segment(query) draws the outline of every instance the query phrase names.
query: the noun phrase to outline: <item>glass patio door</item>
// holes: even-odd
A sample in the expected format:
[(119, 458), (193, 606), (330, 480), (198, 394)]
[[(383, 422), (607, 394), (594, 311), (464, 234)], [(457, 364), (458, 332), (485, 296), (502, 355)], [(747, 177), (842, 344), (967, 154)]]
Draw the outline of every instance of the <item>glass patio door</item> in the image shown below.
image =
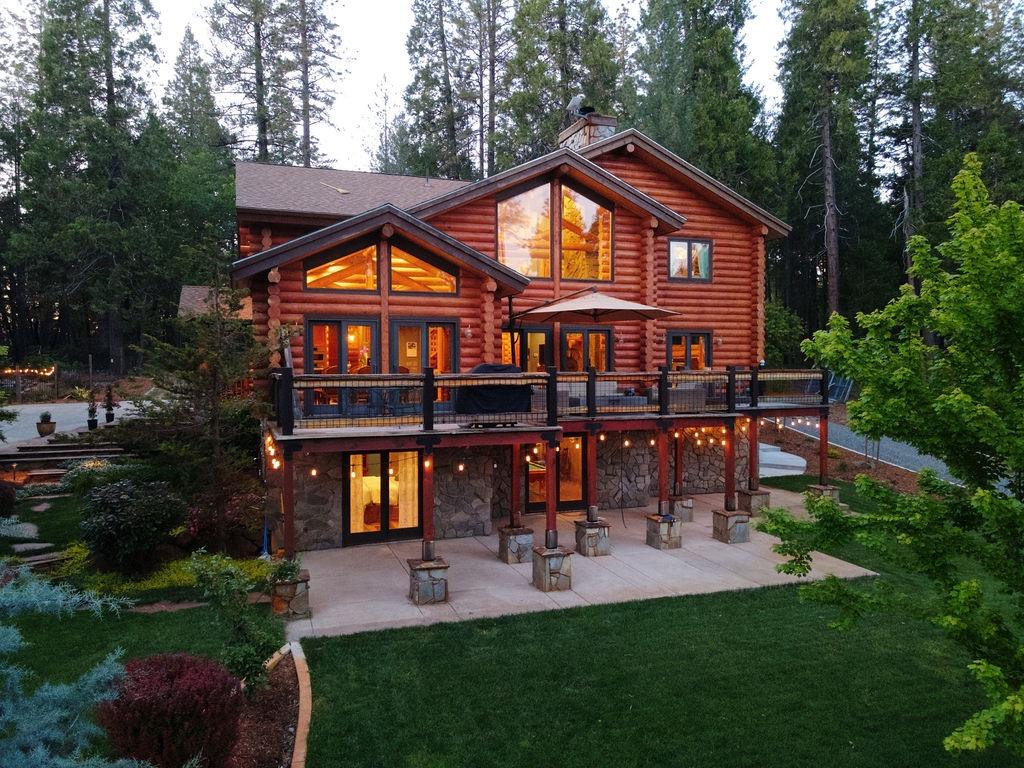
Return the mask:
[(391, 364), (393, 373), (405, 373), (418, 374), (423, 372), (426, 367), (432, 367), (436, 373), (451, 373), (456, 371), (454, 340), (455, 336), (455, 324), (447, 322), (393, 321), (393, 344)]
[(420, 493), (420, 459), (418, 451), (385, 451), (346, 454), (343, 461), (347, 471), (343, 482), (342, 546), (416, 537), (422, 532)]
[[(377, 323), (370, 320), (353, 320), (310, 322), (305, 366), (307, 373), (325, 375), (378, 373), (379, 363), (377, 332)], [(306, 402), (306, 413), (349, 413), (364, 406), (369, 407), (370, 393), (362, 390), (339, 390), (335, 388), (324, 387), (313, 390), (312, 398)], [(339, 391), (344, 392), (344, 396), (339, 396)]]
[(668, 366), (673, 370), (692, 370), (697, 371), (706, 369), (711, 365), (710, 352), (711, 346), (709, 333), (699, 332), (668, 332), (667, 337)]
[[(584, 458), (585, 436), (564, 436), (556, 453), (556, 464), (555, 469), (558, 479), (557, 486), (558, 490), (557, 505), (559, 509), (579, 509), (585, 506), (586, 471)], [(545, 443), (539, 443), (527, 448), (524, 464), (526, 474), (527, 496), (527, 508), (535, 511), (543, 509), (546, 501), (546, 477), (548, 469), (545, 463)]]
[(560, 370), (571, 372), (585, 372), (589, 366), (600, 372), (611, 371), (611, 331), (607, 329), (594, 329), (590, 328), (576, 329), (562, 329), (561, 358)]

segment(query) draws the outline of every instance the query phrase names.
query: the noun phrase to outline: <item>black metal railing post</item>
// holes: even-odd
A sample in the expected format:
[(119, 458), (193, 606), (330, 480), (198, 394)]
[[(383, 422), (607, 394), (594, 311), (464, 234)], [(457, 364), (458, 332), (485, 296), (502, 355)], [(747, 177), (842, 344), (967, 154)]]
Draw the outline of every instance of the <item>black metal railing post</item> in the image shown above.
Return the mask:
[(821, 405), (829, 405), (829, 396), (828, 373), (827, 369), (821, 369), (820, 385)]
[(278, 370), (278, 382), (275, 406), (277, 423), (283, 435), (292, 435), (294, 430), (294, 403), (293, 370), (289, 367)]
[(757, 408), (759, 404), (759, 369), (756, 365), (751, 367), (750, 382), (750, 404), (752, 408)]
[(434, 402), (436, 397), (435, 374), (433, 367), (426, 367), (423, 372), (422, 409), (422, 426), (424, 431), (432, 431), (434, 428)]
[(553, 365), (546, 368), (548, 379), (546, 383), (546, 399), (547, 421), (547, 426), (557, 426), (558, 420), (558, 400), (557, 377), (557, 370)]
[(586, 394), (586, 410), (588, 418), (594, 418), (597, 414), (596, 394), (597, 388), (597, 374), (596, 369), (592, 366), (588, 366), (587, 371)]
[(660, 367), (660, 376), (658, 382), (658, 389), (659, 415), (668, 415), (670, 411), (669, 376), (669, 367), (666, 365)]
[(736, 370), (735, 366), (727, 366), (726, 412), (735, 412), (736, 408)]

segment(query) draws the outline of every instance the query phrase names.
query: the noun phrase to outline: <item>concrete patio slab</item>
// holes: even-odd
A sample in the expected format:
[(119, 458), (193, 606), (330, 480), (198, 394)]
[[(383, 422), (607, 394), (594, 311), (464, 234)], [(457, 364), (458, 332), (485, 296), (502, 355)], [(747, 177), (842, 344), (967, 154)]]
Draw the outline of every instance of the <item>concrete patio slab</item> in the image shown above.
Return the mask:
[[(421, 545), (416, 541), (307, 552), (302, 555), (303, 568), (309, 569), (311, 617), (288, 624), (289, 638), (334, 635), (581, 606), (788, 584), (801, 581), (774, 570), (784, 559), (770, 550), (775, 539), (752, 530), (749, 543), (725, 544), (712, 539), (712, 511), (721, 506), (721, 495), (695, 496), (693, 523), (684, 523), (681, 549), (657, 550), (645, 545), (645, 516), (654, 508), (602, 511), (611, 524), (612, 554), (601, 558), (574, 557), (572, 590), (544, 593), (533, 587), (531, 563), (505, 564), (499, 560), (497, 527), (492, 535), (437, 541), (437, 551), (449, 564), (449, 603), (417, 606), (408, 599), (408, 558), (417, 558)], [(874, 575), (871, 571), (826, 555), (815, 555), (812, 579), (831, 573), (846, 579)], [(785, 506), (798, 515), (805, 514), (801, 495), (771, 488), (773, 506)], [(564, 544), (573, 542), (574, 523), (582, 514), (559, 514), (559, 539)], [(543, 517), (526, 516), (526, 524), (543, 531)]]

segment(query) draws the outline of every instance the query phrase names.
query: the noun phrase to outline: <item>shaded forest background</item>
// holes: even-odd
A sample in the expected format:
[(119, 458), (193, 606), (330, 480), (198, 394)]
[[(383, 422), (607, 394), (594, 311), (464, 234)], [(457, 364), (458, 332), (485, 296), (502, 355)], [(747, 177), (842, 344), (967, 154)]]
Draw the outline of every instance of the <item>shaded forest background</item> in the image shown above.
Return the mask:
[[(743, 29), (751, 13), (746, 0), (639, 0), (611, 19), (599, 0), (412, 0), (414, 23), (406, 42), (413, 79), (399, 105), (382, 96), (376, 111), (378, 144), (370, 149), (375, 171), (477, 179), (552, 150), (573, 96), (633, 126), (792, 224), (793, 234), (769, 250), (769, 360), (795, 363), (795, 342), (837, 310), (846, 315), (879, 307), (895, 295), (909, 265), (905, 242), (916, 233), (943, 240), (952, 179), (967, 152), (978, 152), (994, 200), (1024, 199), (1024, 6), (1017, 0), (783, 0), (780, 9), (787, 31), (779, 52), (782, 97), (777, 113), (767, 112), (761, 94), (744, 83)], [(157, 96), (143, 78), (159, 60), (151, 35), (157, 18), (148, 0), (44, 0), (2, 18), (0, 56), (0, 340), (15, 361), (82, 361), (89, 354), (118, 372), (138, 365), (143, 335), (165, 335), (182, 284), (222, 280), (235, 253), (232, 162), (237, 159), (316, 166), (346, 160), (322, 156), (315, 127), (326, 120), (341, 71), (345, 31), (332, 22), (331, 0), (212, 0), (203, 19), (212, 42), (206, 51), (188, 29), (176, 57), (173, 78)]]

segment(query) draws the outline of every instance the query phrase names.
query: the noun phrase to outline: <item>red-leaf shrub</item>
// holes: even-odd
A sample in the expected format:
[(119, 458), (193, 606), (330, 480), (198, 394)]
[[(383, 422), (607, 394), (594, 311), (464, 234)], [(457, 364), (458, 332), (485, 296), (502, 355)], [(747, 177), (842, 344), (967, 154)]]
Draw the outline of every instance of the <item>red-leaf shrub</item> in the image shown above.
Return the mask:
[(239, 681), (214, 661), (181, 653), (149, 656), (127, 662), (125, 677), (120, 685), (118, 698), (102, 704), (98, 712), (99, 721), (106, 731), (111, 745), (120, 756), (148, 761), (159, 768), (179, 768), (193, 757), (201, 755), (200, 764), (208, 768), (220, 768), (227, 765), (238, 735), (238, 725), (243, 703)]

